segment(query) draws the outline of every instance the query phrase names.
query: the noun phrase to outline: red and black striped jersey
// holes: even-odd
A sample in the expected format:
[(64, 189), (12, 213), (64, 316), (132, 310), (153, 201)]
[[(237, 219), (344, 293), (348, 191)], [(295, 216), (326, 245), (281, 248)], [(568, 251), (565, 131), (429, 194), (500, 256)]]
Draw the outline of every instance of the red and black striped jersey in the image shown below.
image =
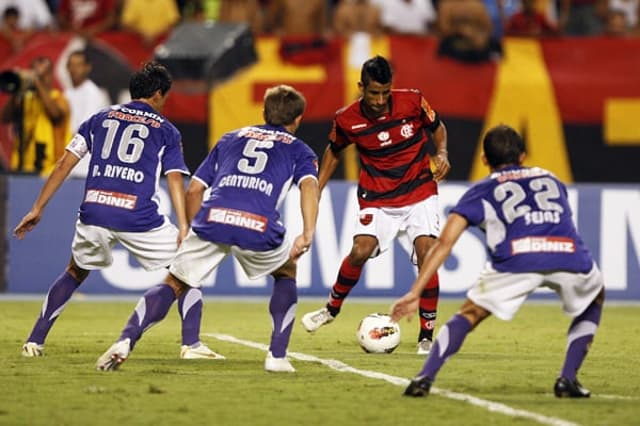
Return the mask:
[(329, 138), (331, 150), (337, 154), (349, 144), (355, 144), (359, 153), (360, 167), (358, 194), (360, 208), (371, 207), (400, 207), (416, 203), (437, 193), (437, 184), (433, 179), (428, 151), (429, 134), (426, 129), (433, 131), (441, 124), (438, 116), (418, 90), (394, 90), (390, 93), (390, 112), (373, 119), (366, 116), (362, 109), (361, 99), (343, 108), (336, 113)]

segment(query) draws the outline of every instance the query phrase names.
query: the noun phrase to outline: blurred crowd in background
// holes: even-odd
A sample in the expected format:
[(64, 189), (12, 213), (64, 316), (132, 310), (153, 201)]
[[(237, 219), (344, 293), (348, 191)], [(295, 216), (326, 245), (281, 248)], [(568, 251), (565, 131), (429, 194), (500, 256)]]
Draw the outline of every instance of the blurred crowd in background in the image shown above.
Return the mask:
[(153, 44), (183, 20), (248, 23), (256, 35), (270, 34), (279, 36), (294, 35), (314, 35), (324, 37), (352, 37), (355, 33), (382, 34), (409, 34), (419, 36), (435, 36), (457, 44), (461, 38), (477, 45), (485, 45), (491, 41), (497, 44), (503, 36), (539, 37), (572, 36), (610, 36), (621, 37), (640, 36), (640, 0), (0, 0), (0, 10), (2, 14), (1, 35), (10, 41), (15, 50), (19, 50), (33, 33), (39, 31), (72, 31), (90, 39), (103, 31), (120, 30), (134, 32), (144, 39), (146, 43)]

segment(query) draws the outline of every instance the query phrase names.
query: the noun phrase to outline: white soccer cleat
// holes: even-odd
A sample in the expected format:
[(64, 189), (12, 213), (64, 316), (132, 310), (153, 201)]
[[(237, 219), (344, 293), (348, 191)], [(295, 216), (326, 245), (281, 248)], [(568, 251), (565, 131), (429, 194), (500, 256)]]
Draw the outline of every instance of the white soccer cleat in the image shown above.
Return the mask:
[(429, 354), (433, 344), (432, 341), (431, 341), (426, 338), (423, 338), (417, 345), (417, 354), (420, 355), (427, 355)]
[(280, 358), (273, 357), (272, 353), (268, 352), (264, 365), (265, 371), (270, 372), (283, 372), (292, 373), (296, 371), (286, 357)]
[(28, 342), (23, 345), (22, 350), (22, 356), (27, 357), (42, 357), (44, 354), (44, 345), (38, 344), (34, 342)]
[(192, 345), (185, 345), (181, 346), (180, 357), (182, 359), (203, 359), (222, 360), (226, 359), (224, 356), (213, 351), (206, 345), (201, 342), (197, 342), (196, 344)]
[(96, 369), (100, 371), (112, 371), (118, 369), (122, 363), (126, 361), (130, 352), (130, 339), (128, 338), (113, 344), (103, 355), (98, 358), (96, 365)]
[(307, 313), (302, 317), (301, 321), (303, 325), (307, 332), (313, 332), (323, 326), (332, 322), (335, 318), (328, 310), (326, 307), (321, 308), (321, 309)]

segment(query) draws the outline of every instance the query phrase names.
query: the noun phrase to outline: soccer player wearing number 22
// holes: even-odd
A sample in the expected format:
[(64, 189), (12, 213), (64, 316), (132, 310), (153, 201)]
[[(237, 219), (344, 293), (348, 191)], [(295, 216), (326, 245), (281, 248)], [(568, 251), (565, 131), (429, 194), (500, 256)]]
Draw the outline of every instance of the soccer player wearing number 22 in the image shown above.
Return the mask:
[[(22, 354), (27, 357), (42, 356), (46, 336), (74, 292), (93, 270), (105, 268), (112, 264), (112, 248), (117, 243), (122, 244), (147, 271), (167, 267), (175, 255), (178, 245), (188, 232), (183, 175), (189, 174), (183, 158), (180, 133), (167, 119), (160, 115), (172, 84), (171, 76), (164, 66), (150, 61), (131, 76), (130, 83), (131, 102), (113, 106), (96, 113), (81, 125), (43, 187), (32, 208), (15, 228), (14, 235), (20, 240), (38, 224), (49, 201), (81, 158), (91, 151), (90, 171), (86, 179), (84, 196), (80, 208), (72, 245), (72, 256), (66, 269), (51, 285), (35, 325), (23, 348)], [(182, 322), (181, 358), (217, 358), (216, 354), (198, 340), (202, 307), (202, 297), (199, 289), (192, 289), (180, 298), (178, 305)], [(166, 174), (170, 195), (178, 223), (177, 229), (165, 215), (160, 215), (157, 192), (161, 170)], [(142, 299), (139, 312), (141, 323), (146, 315)]]

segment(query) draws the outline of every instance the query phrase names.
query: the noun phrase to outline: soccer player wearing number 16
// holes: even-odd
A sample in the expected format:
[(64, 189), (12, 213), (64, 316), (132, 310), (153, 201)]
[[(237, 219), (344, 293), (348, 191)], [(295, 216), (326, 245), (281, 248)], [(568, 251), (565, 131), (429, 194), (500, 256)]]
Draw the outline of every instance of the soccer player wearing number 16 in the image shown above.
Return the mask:
[(483, 141), (483, 160), (491, 171), (490, 176), (471, 187), (452, 210), (438, 242), (432, 247), (410, 291), (392, 306), (392, 318), (396, 321), (405, 316), (411, 317), (415, 311), (420, 293), (430, 277), (445, 261), (453, 246), (468, 225), (478, 226), (486, 232), (486, 242), (490, 255), (490, 262), (467, 294), (467, 299), (456, 314), (441, 328), (431, 352), (422, 369), (405, 390), (407, 396), (426, 396), (443, 363), (459, 350), (466, 336), (482, 321), (492, 314), (503, 320), (511, 320), (529, 295), (541, 286), (554, 290), (561, 299), (564, 312), (573, 318), (568, 330), (564, 364), (554, 386), (554, 392), (557, 397), (581, 398), (590, 396), (590, 392), (581, 386), (577, 378), (577, 373), (585, 358), (599, 325), (604, 301), (604, 285), (602, 276), (589, 251), (576, 231), (567, 197), (566, 187), (552, 174), (544, 169), (524, 167), (525, 145), (519, 134), (508, 126), (501, 125), (489, 130)]
[[(81, 158), (92, 152), (83, 200), (80, 209), (72, 245), (72, 256), (66, 269), (51, 285), (35, 325), (23, 348), (22, 354), (27, 357), (42, 356), (45, 338), (73, 293), (87, 277), (92, 270), (105, 268), (112, 264), (112, 247), (119, 242), (148, 270), (167, 267), (175, 255), (178, 245), (188, 232), (183, 176), (189, 174), (183, 158), (180, 133), (172, 124), (159, 114), (165, 103), (173, 81), (163, 65), (151, 62), (132, 75), (130, 82), (131, 103), (113, 106), (96, 113), (81, 125), (43, 187), (32, 208), (15, 228), (14, 235), (20, 240), (39, 223), (46, 205)], [(183, 295), (178, 305), (182, 320), (183, 344), (181, 350), (181, 358), (216, 358), (216, 354), (199, 341), (199, 331), (202, 308), (201, 292), (195, 289)], [(166, 216), (159, 214), (157, 189), (161, 170), (165, 173), (179, 228), (175, 227)], [(144, 304), (139, 311), (144, 319)]]

